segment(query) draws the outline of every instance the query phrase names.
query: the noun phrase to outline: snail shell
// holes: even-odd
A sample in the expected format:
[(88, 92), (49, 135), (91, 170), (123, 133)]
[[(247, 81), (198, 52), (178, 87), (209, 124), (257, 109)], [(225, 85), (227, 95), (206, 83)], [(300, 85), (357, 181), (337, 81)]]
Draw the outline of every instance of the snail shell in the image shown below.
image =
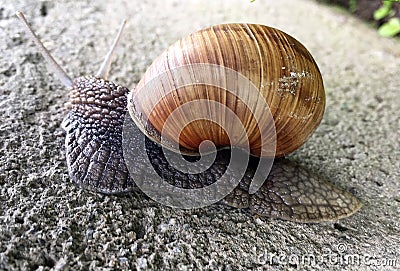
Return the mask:
[[(262, 153), (263, 144), (271, 144), (272, 136), (271, 128), (271, 114), (273, 118), (276, 131), (276, 157), (283, 156), (294, 151), (304, 144), (319, 124), (323, 116), (325, 105), (325, 96), (322, 78), (316, 63), (311, 55), (303, 45), (291, 36), (277, 29), (257, 24), (221, 24), (195, 32), (181, 39), (167, 49), (150, 66), (128, 99), (128, 110), (139, 128), (155, 141), (160, 142), (160, 133), (170, 142), (178, 143), (181, 151), (187, 154), (198, 151), (200, 143), (206, 140), (212, 141), (216, 146), (221, 148), (232, 145), (240, 147), (245, 145), (248, 139), (251, 154), (259, 156), (270, 156), (270, 153)], [(174, 89), (177, 81), (182, 80), (181, 73), (173, 73), (174, 69), (187, 66), (191, 74), (195, 77), (191, 64), (211, 64), (205, 67), (202, 73), (205, 77), (214, 77), (213, 84), (190, 84)], [(215, 75), (212, 68), (215, 64), (226, 68), (221, 72), (233, 70), (247, 78), (260, 93), (246, 93), (248, 89), (240, 85), (226, 74)], [(202, 99), (211, 100), (224, 105), (223, 110), (218, 106), (218, 112), (209, 106), (199, 103), (194, 103), (180, 114), (174, 114), (171, 127), (165, 127), (166, 121), (175, 110), (190, 102)], [(205, 111), (210, 115), (216, 114), (221, 121), (218, 125), (206, 118), (189, 123), (188, 116), (198, 114)], [(246, 135), (240, 135), (233, 139), (228, 137), (229, 134), (238, 134), (238, 128), (227, 113), (231, 109), (245, 127)], [(260, 111), (262, 102), (256, 97), (260, 94), (268, 105), (271, 113), (264, 114), (257, 121), (252, 112)], [(164, 73), (169, 78), (149, 91), (148, 85)], [(261, 134), (268, 136), (261, 142)], [(182, 130), (177, 136), (177, 128)], [(166, 147), (174, 148), (172, 144)]]

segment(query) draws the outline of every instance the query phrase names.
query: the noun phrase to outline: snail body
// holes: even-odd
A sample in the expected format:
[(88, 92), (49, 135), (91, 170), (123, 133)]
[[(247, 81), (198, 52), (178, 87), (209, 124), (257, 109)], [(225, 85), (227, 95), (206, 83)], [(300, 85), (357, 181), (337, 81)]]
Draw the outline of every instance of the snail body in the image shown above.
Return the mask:
[[(144, 134), (146, 151), (152, 165), (165, 182), (177, 187), (188, 189), (211, 186), (225, 171), (228, 179), (237, 181), (237, 187), (221, 202), (240, 208), (248, 208), (259, 215), (303, 222), (333, 220), (350, 215), (360, 208), (360, 203), (354, 196), (333, 186), (304, 168), (283, 158), (276, 160), (265, 182), (256, 193), (249, 193), (252, 180), (262, 159), (251, 157), (244, 174), (240, 176), (228, 169), (231, 155), (227, 148), (248, 146), (248, 152), (254, 156), (274, 156), (281, 157), (299, 148), (309, 137), (321, 121), (324, 110), (325, 100), (322, 79), (317, 66), (310, 53), (295, 39), (279, 30), (262, 25), (236, 24), (219, 25), (196, 32), (178, 41), (156, 59), (133, 91), (106, 80), (113, 52), (121, 36), (122, 27), (101, 68), (95, 76), (86, 76), (71, 80), (52, 58), (30, 28), (21, 12), (16, 13), (24, 23), (43, 54), (69, 90), (72, 108), (64, 120), (62, 125), (66, 132), (67, 167), (72, 180), (86, 189), (107, 194), (117, 194), (137, 189), (135, 182), (147, 178), (149, 163), (143, 158), (133, 156), (133, 166), (123, 152), (123, 133), (129, 131), (131, 150), (143, 143)], [(197, 155), (204, 140), (212, 141), (218, 150), (214, 162), (203, 171), (197, 174), (186, 173), (173, 168), (166, 159), (162, 145), (175, 152), (180, 151), (185, 155)], [(200, 76), (196, 71), (199, 63), (205, 69), (202, 74), (207, 78), (219, 78), (215, 84), (178, 84), (180, 78), (173, 71), (185, 67), (190, 76)], [(181, 112), (172, 120), (173, 126), (164, 127), (167, 120), (177, 109), (196, 100), (210, 100), (223, 105), (226, 111), (211, 113), (213, 106), (201, 104)], [(258, 90), (255, 96), (246, 97), (246, 89), (241, 85), (233, 86), (239, 92), (229, 92), (231, 80), (226, 71), (230, 71), (245, 77), (251, 86)], [(215, 115), (220, 122), (207, 120), (203, 117), (187, 125), (187, 117), (202, 112)], [(167, 81), (162, 81), (162, 87), (153, 88), (151, 93), (144, 92), (160, 74), (166, 75)], [(239, 133), (228, 116), (228, 110), (236, 115), (244, 131)], [(276, 141), (274, 152), (263, 151), (264, 146)], [(271, 113), (266, 114), (259, 108), (259, 104), (266, 104)], [(209, 67), (223, 66), (221, 75)], [(132, 119), (125, 119), (128, 110)], [(241, 142), (242, 138), (248, 138), (248, 143)], [(132, 130), (124, 130), (126, 126), (131, 126)], [(226, 137), (229, 133), (237, 135), (233, 137)], [(199, 166), (203, 166), (203, 160), (199, 160)], [(174, 131), (174, 125), (178, 127), (178, 132)]]

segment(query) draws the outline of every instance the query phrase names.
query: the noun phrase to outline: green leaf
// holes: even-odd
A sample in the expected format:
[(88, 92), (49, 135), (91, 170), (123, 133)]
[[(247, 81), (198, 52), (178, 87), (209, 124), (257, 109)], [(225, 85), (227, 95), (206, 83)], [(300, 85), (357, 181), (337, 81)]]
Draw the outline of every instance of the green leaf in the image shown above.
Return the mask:
[(349, 0), (349, 10), (352, 14), (353, 13), (356, 11), (357, 7), (357, 0)]
[(389, 15), (391, 12), (392, 2), (384, 1), (381, 7), (376, 10), (375, 11), (373, 15), (374, 19), (377, 20), (377, 21), (382, 19)]
[(400, 33), (400, 18), (391, 18), (388, 22), (384, 24), (378, 29), (378, 33), (382, 36), (387, 37), (392, 37)]

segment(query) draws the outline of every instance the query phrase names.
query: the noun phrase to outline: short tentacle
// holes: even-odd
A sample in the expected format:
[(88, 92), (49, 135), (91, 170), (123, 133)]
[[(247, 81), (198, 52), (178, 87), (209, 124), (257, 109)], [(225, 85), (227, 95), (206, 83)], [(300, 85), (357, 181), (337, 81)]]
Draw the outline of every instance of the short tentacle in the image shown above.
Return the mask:
[(126, 20), (124, 20), (121, 25), (118, 32), (116, 37), (110, 49), (106, 55), (104, 60), (101, 66), (96, 75), (96, 77), (100, 78), (107, 79), (110, 68), (115, 51), (121, 39), (124, 28), (126, 24)]

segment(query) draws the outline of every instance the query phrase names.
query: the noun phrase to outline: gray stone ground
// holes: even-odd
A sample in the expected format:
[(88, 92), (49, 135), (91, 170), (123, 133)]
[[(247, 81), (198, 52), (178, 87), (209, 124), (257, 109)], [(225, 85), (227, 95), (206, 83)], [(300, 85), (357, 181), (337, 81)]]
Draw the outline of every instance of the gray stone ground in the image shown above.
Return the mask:
[[(113, 5), (105, 1), (15, 1), (0, 5), (0, 110), (1, 114), (0, 131), (0, 270), (103, 270), (120, 269), (241, 270), (245, 269), (288, 270), (292, 269), (353, 270), (395, 270), (400, 268), (400, 181), (400, 98), (400, 41), (380, 38), (374, 29), (337, 9), (304, 0), (267, 1), (257, 0), (253, 3), (248, 0), (212, 1), (130, 1), (116, 0)], [(363, 203), (363, 208), (351, 217), (333, 223), (301, 224), (253, 217), (244, 211), (223, 206), (213, 206), (199, 210), (183, 211), (160, 206), (139, 193), (116, 197), (104, 196), (79, 190), (71, 183), (67, 175), (63, 143), (64, 139), (60, 124), (67, 111), (68, 94), (57, 79), (46, 70), (46, 65), (23, 31), (14, 14), (16, 9), (22, 9), (47, 46), (71, 75), (93, 74), (97, 69), (122, 18), (129, 17), (129, 24), (109, 78), (124, 85), (133, 87), (152, 60), (173, 41), (202, 27), (224, 22), (255, 22), (277, 27), (296, 37), (309, 48), (321, 68), (327, 92), (327, 107), (323, 122), (308, 143), (291, 157), (330, 179), (336, 184), (357, 194)]]

